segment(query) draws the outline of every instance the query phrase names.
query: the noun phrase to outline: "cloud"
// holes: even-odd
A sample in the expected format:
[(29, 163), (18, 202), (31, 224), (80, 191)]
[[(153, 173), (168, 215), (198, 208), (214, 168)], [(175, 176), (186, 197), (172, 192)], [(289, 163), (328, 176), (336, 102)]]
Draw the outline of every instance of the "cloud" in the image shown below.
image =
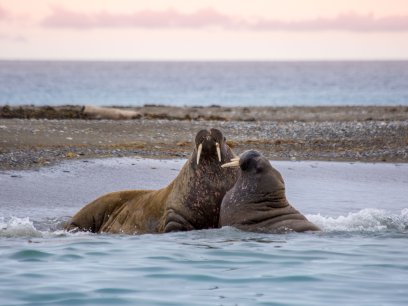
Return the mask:
[(351, 12), (340, 14), (333, 18), (319, 18), (294, 21), (266, 20), (259, 20), (250, 27), (254, 30), (271, 31), (281, 30), (286, 31), (340, 31), (363, 32), (397, 32), (408, 31), (408, 16), (392, 16), (376, 18), (371, 14), (366, 15)]
[(0, 21), (3, 21), (11, 18), (11, 16), (10, 12), (6, 10), (6, 9), (1, 6), (0, 7)]
[(276, 19), (254, 18), (248, 19), (244, 17), (231, 16), (217, 11), (211, 8), (201, 9), (191, 13), (182, 13), (174, 9), (161, 10), (143, 10), (125, 14), (115, 14), (104, 11), (89, 14), (73, 11), (60, 7), (52, 6), (51, 14), (42, 20), (41, 25), (45, 27), (54, 28), (86, 29), (101, 28), (127, 28), (164, 29), (178, 28), (193, 29), (215, 27), (233, 31), (291, 31), (295, 32), (304, 31), (339, 31), (362, 32), (399, 32), (408, 31), (408, 15), (392, 16), (381, 17), (377, 18), (371, 14), (358, 14), (353, 12), (343, 13), (333, 17), (323, 17), (291, 21)]
[(231, 27), (235, 23), (232, 17), (218, 12), (210, 8), (198, 10), (190, 14), (183, 14), (174, 9), (169, 9), (161, 11), (143, 10), (127, 14), (114, 14), (104, 11), (92, 14), (86, 14), (65, 9), (64, 7), (51, 7), (52, 13), (42, 21), (42, 25), (47, 27), (62, 28), (75, 28), (80, 29), (103, 28), (128, 27), (147, 28), (197, 28), (213, 26), (224, 27)]

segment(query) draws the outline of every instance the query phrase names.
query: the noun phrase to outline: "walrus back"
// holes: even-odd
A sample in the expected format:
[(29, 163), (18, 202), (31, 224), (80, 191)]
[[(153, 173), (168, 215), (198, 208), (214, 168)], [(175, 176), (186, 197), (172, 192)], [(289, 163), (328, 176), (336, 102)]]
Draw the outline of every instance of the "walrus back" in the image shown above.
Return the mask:
[(170, 186), (161, 189), (141, 192), (136, 196), (134, 196), (115, 211), (111, 216), (108, 221), (104, 223), (99, 232), (134, 234), (154, 233), (161, 232), (161, 223), (169, 194), (172, 190)]
[(109, 193), (98, 198), (84, 207), (76, 214), (72, 217), (70, 221), (66, 224), (65, 229), (69, 231), (75, 230), (88, 231), (96, 233), (99, 232), (103, 225), (107, 222), (114, 212), (118, 210), (127, 202), (135, 197), (139, 197), (149, 192), (148, 190), (138, 190), (134, 191), (122, 191)]

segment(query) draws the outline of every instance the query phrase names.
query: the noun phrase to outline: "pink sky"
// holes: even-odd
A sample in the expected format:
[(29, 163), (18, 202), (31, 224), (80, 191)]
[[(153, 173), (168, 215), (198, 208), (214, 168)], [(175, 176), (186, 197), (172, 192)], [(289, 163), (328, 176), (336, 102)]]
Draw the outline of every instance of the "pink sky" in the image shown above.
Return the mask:
[(18, 0), (8, 1), (0, 0), (0, 59), (64, 59), (171, 60), (215, 59), (246, 60), (385, 59), (408, 59), (408, 0), (344, 0), (340, 1), (314, 0), (262, 0), (240, 1), (225, 0), (177, 1), (155, 0), (145, 1), (123, 0), (38, 0), (34, 1)]

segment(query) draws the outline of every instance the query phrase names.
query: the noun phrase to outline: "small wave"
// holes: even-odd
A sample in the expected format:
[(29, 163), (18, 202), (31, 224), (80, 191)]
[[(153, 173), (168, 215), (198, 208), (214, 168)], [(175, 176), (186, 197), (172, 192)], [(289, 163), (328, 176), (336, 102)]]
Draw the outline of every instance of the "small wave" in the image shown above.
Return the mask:
[[(75, 236), (88, 236), (91, 234), (88, 232), (77, 232), (73, 233), (63, 230), (61, 225), (62, 221), (59, 219), (46, 219), (42, 221), (33, 221), (28, 217), (21, 218), (17, 217), (9, 217), (11, 218), (0, 217), (0, 237), (11, 238), (16, 238), (20, 237), (29, 238), (41, 238), (52, 237)], [(50, 220), (54, 220), (53, 224)]]
[(402, 231), (406, 231), (408, 228), (408, 208), (404, 208), (399, 214), (395, 214), (388, 212), (385, 210), (371, 208), (367, 208), (355, 213), (349, 213), (345, 216), (332, 217), (322, 216), (321, 214), (313, 215), (305, 215), (309, 220), (320, 227), (322, 230), (330, 232), (335, 231), (362, 232), (375, 232), (391, 230)]
[[(307, 218), (326, 232), (346, 231), (347, 232), (376, 232), (393, 230), (394, 231), (408, 231), (408, 208), (403, 209), (400, 213), (391, 213), (384, 210), (371, 208), (367, 208), (354, 213), (349, 213), (345, 216), (331, 217), (319, 214), (313, 215), (306, 215)], [(87, 232), (81, 232), (71, 233), (59, 228), (60, 221), (55, 221), (56, 222), (52, 227), (47, 220), (42, 227), (41, 222), (33, 222), (27, 217), (22, 218), (14, 217), (8, 218), (0, 217), (0, 237), (5, 237), (9, 238), (16, 237), (50, 237), (73, 236), (91, 235)]]
[(3, 218), (5, 217), (0, 217), (0, 237), (40, 237), (42, 236), (41, 232), (36, 229), (32, 221), (30, 221), (29, 217), (21, 218), (16, 217), (12, 217), (9, 219)]

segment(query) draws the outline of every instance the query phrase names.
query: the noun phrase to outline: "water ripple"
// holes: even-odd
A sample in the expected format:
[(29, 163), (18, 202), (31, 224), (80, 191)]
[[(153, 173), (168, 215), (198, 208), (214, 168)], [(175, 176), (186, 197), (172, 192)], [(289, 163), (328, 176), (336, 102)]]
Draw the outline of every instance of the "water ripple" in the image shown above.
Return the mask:
[(221, 305), (329, 305), (334, 301), (339, 304), (367, 305), (384, 304), (407, 305), (408, 267), (407, 234), (395, 228), (376, 231), (328, 231), (318, 234), (295, 234), (276, 235), (244, 232), (229, 228), (214, 230), (157, 235), (123, 236), (66, 233), (65, 237), (42, 232), (41, 237), (17, 236), (13, 238), (1, 237), (0, 242), (0, 276), (0, 293), (2, 304), (59, 305)]
[(52, 256), (52, 254), (45, 252), (37, 250), (29, 249), (25, 250), (22, 250), (12, 254), (9, 258), (24, 261), (39, 261), (43, 260), (48, 257)]

